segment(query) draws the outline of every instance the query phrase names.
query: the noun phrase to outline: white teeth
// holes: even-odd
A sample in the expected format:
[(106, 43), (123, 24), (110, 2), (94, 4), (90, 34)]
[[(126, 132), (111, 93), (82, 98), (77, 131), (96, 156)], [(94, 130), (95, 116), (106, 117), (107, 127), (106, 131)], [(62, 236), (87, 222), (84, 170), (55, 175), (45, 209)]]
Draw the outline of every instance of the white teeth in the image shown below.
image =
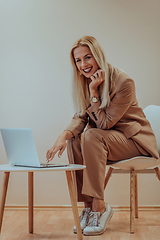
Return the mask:
[(89, 68), (87, 69), (82, 70), (86, 73), (90, 72), (91, 68)]

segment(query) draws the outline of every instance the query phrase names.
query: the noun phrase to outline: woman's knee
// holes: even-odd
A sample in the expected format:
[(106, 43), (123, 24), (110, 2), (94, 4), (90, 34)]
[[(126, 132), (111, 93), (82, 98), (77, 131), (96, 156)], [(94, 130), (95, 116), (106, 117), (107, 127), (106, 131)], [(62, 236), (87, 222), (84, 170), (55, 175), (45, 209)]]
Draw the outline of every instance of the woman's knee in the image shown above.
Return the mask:
[(87, 140), (87, 142), (91, 142), (93, 139), (97, 138), (98, 140), (98, 136), (96, 132), (96, 129), (92, 128), (91, 128), (89, 129), (88, 129), (82, 133), (82, 138), (84, 142), (85, 139), (85, 143)]

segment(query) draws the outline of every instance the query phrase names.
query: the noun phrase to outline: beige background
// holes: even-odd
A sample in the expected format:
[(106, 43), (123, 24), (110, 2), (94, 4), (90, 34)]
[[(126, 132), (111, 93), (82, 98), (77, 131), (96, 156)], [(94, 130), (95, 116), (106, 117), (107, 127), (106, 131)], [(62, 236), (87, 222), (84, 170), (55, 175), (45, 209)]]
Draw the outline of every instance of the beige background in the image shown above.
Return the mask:
[[(150, 104), (160, 105), (160, 98), (159, 94), (160, 84), (159, 58), (160, 54), (160, 16), (159, 12), (160, 6), (160, 0), (80, 0), (16, 0), (10, 1), (0, 0), (0, 122), (0, 127), (15, 128), (28, 127), (32, 129), (38, 153), (41, 162), (45, 161), (45, 153), (52, 145), (58, 136), (69, 123), (74, 112), (71, 93), (71, 85), (72, 71), (69, 57), (69, 53), (73, 43), (83, 35), (92, 35), (100, 42), (105, 52), (107, 60), (113, 65), (122, 69), (135, 80), (138, 100), (141, 107), (143, 108)], [(65, 175), (64, 172), (35, 174), (35, 205), (70, 205)], [(105, 195), (105, 200), (112, 205), (129, 205), (129, 175), (114, 175), (109, 182)], [(160, 205), (160, 184), (154, 175), (139, 176), (139, 205)], [(7, 198), (7, 205), (27, 205), (27, 173), (12, 173)], [(6, 164), (7, 160), (4, 147), (0, 135), (0, 164)], [(60, 160), (56, 157), (54, 161), (67, 162), (66, 151)], [(0, 191), (2, 187), (2, 173), (0, 173)]]

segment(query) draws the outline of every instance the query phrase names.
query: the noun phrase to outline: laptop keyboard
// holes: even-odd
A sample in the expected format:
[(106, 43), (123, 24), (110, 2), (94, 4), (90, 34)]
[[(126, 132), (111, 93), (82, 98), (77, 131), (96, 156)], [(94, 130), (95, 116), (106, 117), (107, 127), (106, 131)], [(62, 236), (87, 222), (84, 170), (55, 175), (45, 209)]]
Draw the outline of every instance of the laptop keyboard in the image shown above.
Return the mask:
[(65, 167), (69, 165), (67, 164), (40, 164), (40, 167), (46, 167), (44, 168), (55, 167)]

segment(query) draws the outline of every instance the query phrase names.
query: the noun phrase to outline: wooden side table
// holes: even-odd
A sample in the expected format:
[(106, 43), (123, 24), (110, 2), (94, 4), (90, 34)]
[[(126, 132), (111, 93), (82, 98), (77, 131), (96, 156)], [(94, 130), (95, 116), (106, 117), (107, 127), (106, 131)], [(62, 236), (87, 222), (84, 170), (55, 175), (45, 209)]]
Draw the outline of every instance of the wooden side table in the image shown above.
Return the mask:
[(0, 171), (4, 173), (3, 187), (0, 202), (0, 232), (1, 232), (3, 217), (6, 197), (8, 185), (9, 180), (10, 172), (28, 172), (28, 203), (29, 223), (29, 233), (33, 233), (33, 207), (34, 203), (33, 194), (34, 190), (33, 186), (34, 180), (34, 172), (55, 171), (65, 171), (67, 180), (68, 188), (69, 190), (72, 207), (73, 214), (77, 231), (77, 236), (78, 240), (82, 240), (83, 238), (82, 232), (81, 230), (78, 211), (75, 193), (73, 182), (72, 173), (72, 171), (85, 169), (85, 165), (69, 164), (68, 166), (64, 167), (44, 168), (38, 168), (24, 167), (12, 166), (8, 164), (4, 164), (6, 165), (0, 165)]

